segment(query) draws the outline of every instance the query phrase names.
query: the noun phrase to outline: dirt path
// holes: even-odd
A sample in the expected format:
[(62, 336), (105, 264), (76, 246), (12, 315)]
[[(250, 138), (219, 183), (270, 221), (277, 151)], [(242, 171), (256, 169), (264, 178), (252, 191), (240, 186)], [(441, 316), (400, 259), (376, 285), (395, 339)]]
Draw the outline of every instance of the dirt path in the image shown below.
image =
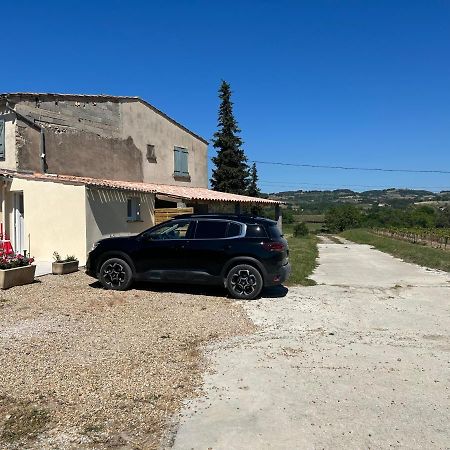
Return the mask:
[(449, 378), (450, 374), (450, 279), (448, 275), (402, 262), (366, 246), (351, 243), (337, 244), (327, 242), (320, 245), (320, 264), (313, 277), (319, 284), (311, 287), (291, 288), (286, 298), (266, 298), (245, 304), (248, 313), (261, 330), (248, 338), (235, 338), (208, 350), (214, 372), (205, 376), (205, 396), (186, 405), (174, 445), (174, 449), (271, 449), (324, 448), (328, 449), (395, 448), (450, 448)]

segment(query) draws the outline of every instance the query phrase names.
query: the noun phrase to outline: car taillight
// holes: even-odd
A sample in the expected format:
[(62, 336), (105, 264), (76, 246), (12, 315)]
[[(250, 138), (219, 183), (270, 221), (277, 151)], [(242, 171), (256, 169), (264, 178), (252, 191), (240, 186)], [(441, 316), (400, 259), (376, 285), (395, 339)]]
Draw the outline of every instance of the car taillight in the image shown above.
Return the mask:
[(285, 246), (283, 243), (279, 242), (264, 242), (263, 245), (264, 248), (269, 251), (281, 252), (284, 251), (285, 247)]

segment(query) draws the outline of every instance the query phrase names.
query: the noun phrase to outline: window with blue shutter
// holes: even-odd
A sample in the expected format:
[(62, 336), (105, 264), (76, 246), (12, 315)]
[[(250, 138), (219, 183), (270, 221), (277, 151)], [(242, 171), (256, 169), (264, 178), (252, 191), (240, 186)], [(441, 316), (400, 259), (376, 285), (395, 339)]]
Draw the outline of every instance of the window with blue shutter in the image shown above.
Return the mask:
[(189, 177), (188, 162), (188, 150), (180, 147), (174, 147), (174, 175), (181, 177)]
[(5, 157), (5, 123), (4, 119), (0, 119), (0, 160), (3, 160)]

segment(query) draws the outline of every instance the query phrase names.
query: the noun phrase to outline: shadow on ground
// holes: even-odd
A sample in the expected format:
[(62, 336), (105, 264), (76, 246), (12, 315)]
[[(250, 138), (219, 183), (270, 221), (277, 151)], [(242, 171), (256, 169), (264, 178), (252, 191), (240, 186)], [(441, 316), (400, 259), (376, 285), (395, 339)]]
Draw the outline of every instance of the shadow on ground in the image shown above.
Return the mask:
[[(132, 285), (133, 290), (154, 292), (183, 293), (193, 295), (200, 295), (216, 297), (229, 297), (228, 293), (223, 287), (217, 286), (208, 286), (179, 284), (159, 283), (143, 282), (137, 282)], [(286, 296), (289, 290), (284, 286), (272, 286), (263, 289), (260, 298), (281, 298)], [(98, 289), (104, 289), (99, 281), (88, 284), (93, 288)]]

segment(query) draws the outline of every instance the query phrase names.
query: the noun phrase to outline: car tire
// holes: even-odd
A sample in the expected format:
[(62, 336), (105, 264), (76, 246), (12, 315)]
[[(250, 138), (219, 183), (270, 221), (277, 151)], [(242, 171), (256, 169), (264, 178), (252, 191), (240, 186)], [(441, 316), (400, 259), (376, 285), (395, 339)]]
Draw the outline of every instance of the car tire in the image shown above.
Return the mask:
[(247, 300), (255, 299), (261, 292), (263, 288), (263, 279), (261, 274), (258, 269), (253, 266), (246, 264), (242, 264), (232, 267), (228, 274), (226, 280), (226, 287), (229, 293), (233, 298)]
[(100, 270), (99, 280), (103, 287), (106, 289), (123, 291), (129, 288), (133, 280), (133, 274), (130, 265), (122, 259), (118, 258), (111, 258), (102, 263)]

